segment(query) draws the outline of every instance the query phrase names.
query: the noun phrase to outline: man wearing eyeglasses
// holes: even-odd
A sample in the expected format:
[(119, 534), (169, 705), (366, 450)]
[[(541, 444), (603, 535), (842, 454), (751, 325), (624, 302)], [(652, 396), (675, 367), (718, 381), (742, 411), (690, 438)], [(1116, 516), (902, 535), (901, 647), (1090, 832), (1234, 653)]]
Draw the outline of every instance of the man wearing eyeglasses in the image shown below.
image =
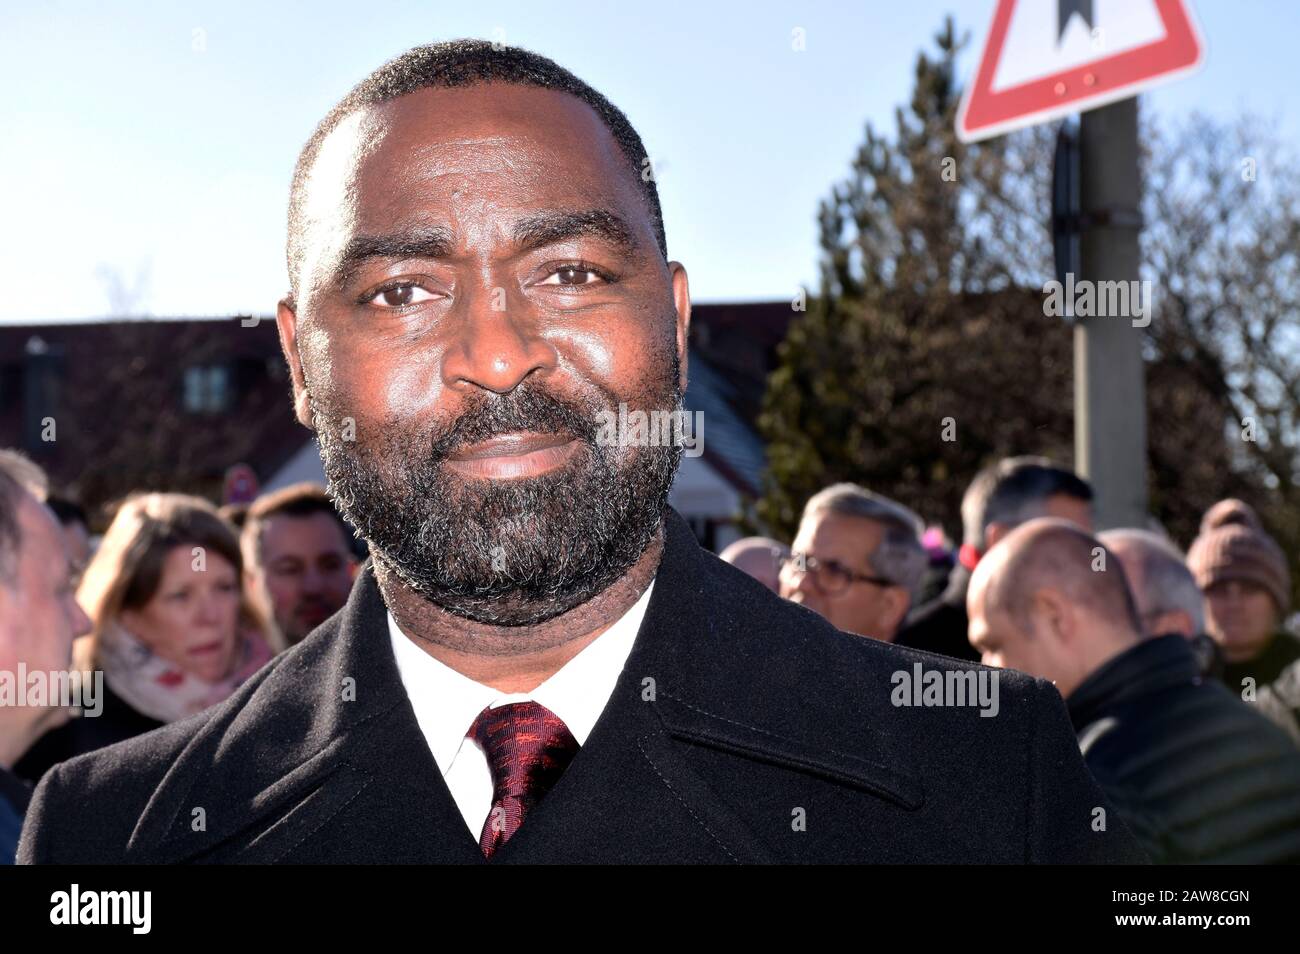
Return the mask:
[(890, 642), (907, 614), (928, 561), (920, 538), (923, 528), (922, 520), (908, 508), (856, 485), (843, 482), (827, 488), (808, 500), (791, 553), (783, 562), (780, 578), (780, 596), (810, 608), (841, 630)]

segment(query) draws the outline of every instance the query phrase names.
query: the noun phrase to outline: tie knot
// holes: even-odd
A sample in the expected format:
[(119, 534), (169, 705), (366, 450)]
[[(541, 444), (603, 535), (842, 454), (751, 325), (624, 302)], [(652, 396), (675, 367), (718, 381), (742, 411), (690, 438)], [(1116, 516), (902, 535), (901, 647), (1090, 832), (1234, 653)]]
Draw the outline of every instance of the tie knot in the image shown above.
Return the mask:
[(487, 756), (494, 783), (494, 799), (509, 797), (538, 800), (545, 794), (567, 767), (580, 747), (563, 721), (547, 708), (535, 702), (529, 701), (483, 709), (467, 734), (481, 746)]

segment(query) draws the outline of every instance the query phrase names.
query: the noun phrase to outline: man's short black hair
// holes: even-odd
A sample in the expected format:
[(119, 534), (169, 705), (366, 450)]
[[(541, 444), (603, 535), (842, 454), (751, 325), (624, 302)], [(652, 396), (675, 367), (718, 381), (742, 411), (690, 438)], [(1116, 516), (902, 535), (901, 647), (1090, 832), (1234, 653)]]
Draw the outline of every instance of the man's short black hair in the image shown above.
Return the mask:
[(53, 512), (61, 525), (67, 526), (78, 522), (89, 531), (89, 521), (87, 512), (80, 504), (69, 498), (57, 495), (51, 495), (45, 500), (46, 504)]
[(297, 299), (299, 266), (302, 260), (302, 200), (308, 175), (324, 140), (345, 118), (358, 110), (388, 102), (421, 89), (463, 87), (493, 82), (533, 86), (572, 94), (591, 107), (612, 135), (642, 189), (652, 217), (652, 224), (660, 254), (667, 260), (666, 238), (658, 192), (642, 141), (624, 114), (600, 93), (550, 59), (526, 50), (475, 39), (463, 39), (415, 47), (377, 69), (351, 90), (322, 120), (298, 157), (291, 184), (286, 255), (292, 296)]
[(1090, 484), (1072, 471), (1042, 457), (1022, 456), (1002, 459), (981, 471), (966, 491), (962, 501), (963, 541), (982, 552), (987, 548), (986, 531), (990, 524), (999, 523), (1011, 528), (1045, 513), (1043, 507), (1051, 496), (1064, 495), (1089, 504), (1095, 497)]

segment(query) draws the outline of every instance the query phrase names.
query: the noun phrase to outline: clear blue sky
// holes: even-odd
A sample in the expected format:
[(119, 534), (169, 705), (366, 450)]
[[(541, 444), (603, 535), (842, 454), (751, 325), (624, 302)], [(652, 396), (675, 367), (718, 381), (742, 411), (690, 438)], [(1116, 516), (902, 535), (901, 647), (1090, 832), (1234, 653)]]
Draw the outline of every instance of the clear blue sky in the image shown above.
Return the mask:
[[(979, 41), (987, 28), (994, 0), (857, 0), (853, 2), (599, 2), (556, 8), (534, 2), (243, 2), (4, 2), (0, 16), (0, 265), (8, 292), (0, 306), (0, 322), (103, 316), (110, 306), (100, 271), (107, 267), (141, 291), (140, 307), (153, 315), (269, 314), (286, 286), (282, 251), (288, 179), (299, 148), (326, 110), (371, 68), (417, 43), (463, 36), (498, 38), (551, 56), (603, 92), (629, 115), (658, 165), (671, 255), (687, 264), (696, 301), (791, 297), (801, 284), (816, 283), (816, 203), (846, 171), (867, 120), (886, 125), (909, 91), (914, 58), (950, 11)], [(1293, 0), (1193, 0), (1210, 52), (1203, 72), (1148, 95), (1143, 107), (1174, 118), (1198, 107), (1226, 119), (1244, 108), (1280, 120), (1284, 140), (1299, 153), (1300, 3)], [(791, 50), (795, 27), (806, 30), (806, 51)]]

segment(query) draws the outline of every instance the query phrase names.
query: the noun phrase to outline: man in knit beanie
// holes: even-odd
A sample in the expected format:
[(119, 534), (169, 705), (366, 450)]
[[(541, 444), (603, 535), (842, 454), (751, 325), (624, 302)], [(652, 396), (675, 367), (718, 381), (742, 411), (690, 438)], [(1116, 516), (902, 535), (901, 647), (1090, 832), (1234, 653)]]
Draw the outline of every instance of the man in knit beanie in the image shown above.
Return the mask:
[(1202, 520), (1201, 531), (1189, 550), (1187, 563), (1206, 598), (1206, 625), (1210, 636), (1218, 643), (1225, 662), (1223, 681), (1237, 693), (1273, 682), (1287, 665), (1300, 657), (1300, 641), (1279, 629), (1290, 603), (1290, 576), (1285, 555), (1276, 542), (1264, 530), (1255, 511), (1241, 500), (1227, 499), (1213, 505)]

